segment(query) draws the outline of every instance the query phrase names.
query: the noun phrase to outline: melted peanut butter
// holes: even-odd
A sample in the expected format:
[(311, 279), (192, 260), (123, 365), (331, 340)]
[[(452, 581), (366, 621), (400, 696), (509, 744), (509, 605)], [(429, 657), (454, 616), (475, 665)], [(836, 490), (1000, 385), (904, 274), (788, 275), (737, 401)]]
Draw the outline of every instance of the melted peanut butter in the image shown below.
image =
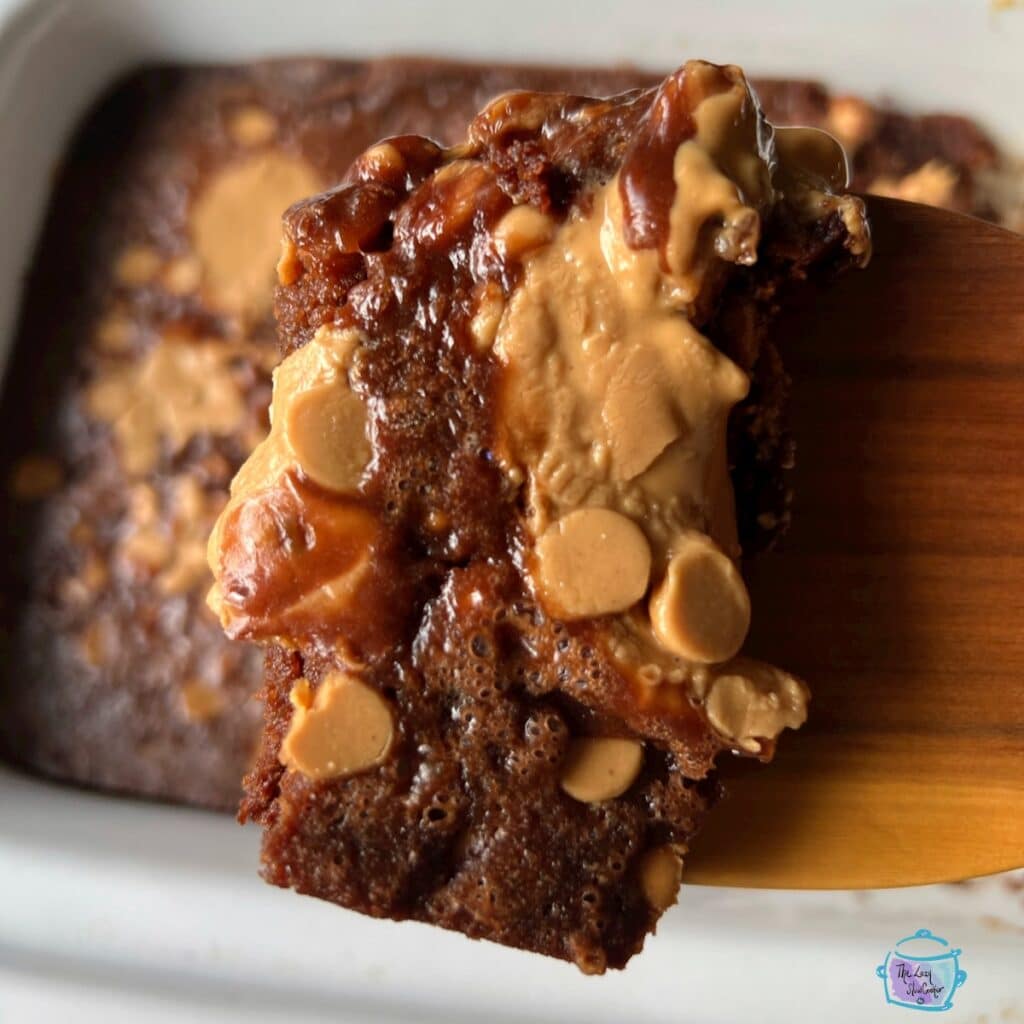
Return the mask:
[(709, 530), (736, 550), (732, 493), (722, 494), (716, 462), (725, 460), (725, 431), (729, 410), (747, 391), (747, 376), (703, 337), (676, 309), (695, 297), (690, 281), (663, 281), (656, 254), (625, 249), (615, 183), (602, 189), (589, 216), (574, 218), (561, 228), (552, 243), (527, 259), (523, 282), (513, 295), (498, 328), (494, 350), (507, 369), (501, 418), (506, 466), (520, 468), (526, 476), (531, 510), (529, 530), (539, 537), (551, 523), (577, 508), (592, 506), (615, 510), (633, 519), (647, 535), (657, 562), (666, 556), (673, 535), (685, 527)]
[[(190, 211), (190, 233), (201, 268), (202, 287), (206, 297), (215, 307), (248, 320), (256, 319), (268, 313), (272, 302), (275, 264), (278, 255), (281, 214), (293, 201), (318, 190), (320, 180), (306, 163), (280, 152), (266, 151), (248, 158), (219, 172), (196, 199)], [(252, 137), (254, 122), (249, 118), (243, 131)]]
[[(234, 549), (225, 539), (227, 524), (246, 524), (245, 556), (258, 549), (262, 537), (269, 543), (282, 527), (274, 504), (296, 504), (294, 479), (307, 480), (339, 496), (356, 490), (370, 457), (365, 406), (349, 385), (348, 370), (362, 336), (355, 330), (339, 331), (325, 325), (307, 345), (285, 358), (273, 373), (274, 387), (270, 413), (271, 430), (239, 470), (231, 484), (230, 498), (209, 539), (207, 557), (215, 578), (220, 579), (228, 568), (223, 556)], [(367, 522), (369, 515), (354, 508), (333, 518), (352, 527), (346, 533), (355, 545), (352, 556), (343, 559), (336, 574), (316, 580), (312, 587), (287, 595), (286, 604), (291, 620), (314, 619), (353, 601), (358, 584), (369, 568), (370, 539), (376, 532)], [(247, 617), (220, 587), (212, 588), (208, 601), (228, 631), (236, 631)]]
[(190, 341), (169, 337), (159, 339), (142, 360), (106, 366), (85, 392), (86, 409), (91, 416), (112, 426), (122, 464), (128, 475), (137, 476), (155, 470), (165, 444), (172, 454), (181, 451), (195, 434), (231, 435), (243, 427), (247, 413), (231, 365), (239, 349), (219, 341)]
[[(646, 683), (693, 680), (695, 667), (730, 662), (743, 643), (750, 621), (749, 597), (733, 561), (738, 557), (734, 502), (727, 466), (726, 427), (731, 409), (747, 393), (748, 378), (691, 323), (706, 277), (716, 262), (755, 263), (763, 214), (777, 196), (772, 170), (779, 169), (779, 186), (811, 217), (837, 209), (865, 240), (860, 204), (831, 194), (846, 183), (846, 159), (836, 141), (822, 131), (779, 131), (777, 155), (742, 79), (717, 92), (718, 71), (704, 68), (695, 87), (708, 93), (693, 112), (694, 135), (677, 148), (672, 165), (675, 190), (662, 251), (631, 248), (626, 239), (618, 176), (596, 191), (593, 202), (554, 231), (539, 213), (513, 209), (494, 231), (499, 251), (518, 238), (524, 262), (523, 280), (502, 311), (492, 346), (506, 372), (499, 415), (500, 456), (512, 480), (525, 479), (532, 552), (525, 560), (541, 600), (552, 614), (565, 618), (627, 613), (615, 644), (617, 660)], [(710, 723), (743, 750), (759, 751), (754, 735), (770, 738), (804, 718), (806, 690), (785, 673), (761, 672), (747, 682), (735, 665), (708, 696)], [(474, 336), (485, 342), (494, 314), (483, 302)], [(641, 550), (626, 525), (634, 524), (649, 542)], [(609, 518), (601, 528), (586, 529), (587, 516)]]

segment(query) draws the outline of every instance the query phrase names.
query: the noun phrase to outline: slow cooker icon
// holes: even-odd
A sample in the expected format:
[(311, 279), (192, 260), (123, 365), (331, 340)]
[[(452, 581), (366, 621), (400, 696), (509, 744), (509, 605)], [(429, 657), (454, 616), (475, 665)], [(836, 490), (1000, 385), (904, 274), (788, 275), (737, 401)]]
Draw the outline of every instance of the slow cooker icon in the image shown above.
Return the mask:
[(876, 970), (877, 976), (883, 980), (887, 1002), (913, 1009), (928, 1011), (944, 1011), (951, 1008), (953, 994), (966, 981), (967, 973), (959, 967), (960, 949), (950, 949), (947, 940), (934, 935), (927, 929), (920, 929), (912, 935), (899, 940)]

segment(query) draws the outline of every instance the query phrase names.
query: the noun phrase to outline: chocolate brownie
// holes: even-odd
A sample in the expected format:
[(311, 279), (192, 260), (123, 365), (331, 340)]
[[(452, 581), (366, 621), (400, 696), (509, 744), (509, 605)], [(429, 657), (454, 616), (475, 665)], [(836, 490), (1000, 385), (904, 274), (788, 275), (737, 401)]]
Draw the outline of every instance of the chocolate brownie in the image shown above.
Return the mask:
[[(259, 710), (249, 698), (262, 674), (257, 652), (226, 643), (201, 601), (209, 583), (198, 553), (235, 470), (261, 434), (276, 343), (269, 307), (280, 211), (296, 195), (340, 180), (354, 156), (379, 137), (413, 131), (453, 144), (477, 109), (496, 94), (515, 87), (606, 94), (653, 82), (655, 77), (629, 69), (490, 68), (428, 60), (291, 60), (221, 68), (151, 68), (134, 73), (113, 88), (81, 126), (63, 163), (32, 272), (4, 393), (0, 471), (8, 486), (3, 509), (11, 550), (4, 570), (2, 632), (6, 670), (0, 680), (0, 755), (51, 776), (98, 786), (222, 807), (233, 806), (256, 740)], [(760, 96), (772, 121), (827, 126), (852, 149), (854, 183), (1009, 219), (1021, 207), (1019, 181), (974, 124), (951, 116), (913, 118), (801, 82), (759, 82)], [(780, 527), (785, 513), (770, 462), (743, 457), (748, 491), (762, 497), (741, 507), (742, 533), (760, 544)], [(782, 377), (762, 369), (755, 387), (781, 389)]]
[(363, 152), (337, 188), (294, 205), (286, 216), (276, 310), (287, 355), (275, 372), (271, 433), (241, 468), (210, 542), (214, 607), (229, 635), (270, 644), (263, 743), (240, 816), (262, 822), (265, 878), (374, 916), (416, 919), (574, 962), (587, 973), (625, 965), (675, 897), (686, 851), (716, 793), (714, 758), (729, 750), (768, 761), (781, 731), (804, 722), (807, 691), (792, 675), (740, 655), (751, 608), (736, 562), (760, 526), (735, 508), (764, 509), (763, 477), (777, 484), (788, 449), (778, 427), (785, 390), (779, 358), (764, 342), (764, 327), (787, 281), (866, 260), (871, 246), (860, 199), (844, 194), (846, 163), (835, 139), (809, 128), (771, 130), (738, 69), (692, 61), (658, 86), (597, 100), (564, 93), (510, 92), (472, 120), (465, 140), (446, 150), (422, 136), (396, 136)]

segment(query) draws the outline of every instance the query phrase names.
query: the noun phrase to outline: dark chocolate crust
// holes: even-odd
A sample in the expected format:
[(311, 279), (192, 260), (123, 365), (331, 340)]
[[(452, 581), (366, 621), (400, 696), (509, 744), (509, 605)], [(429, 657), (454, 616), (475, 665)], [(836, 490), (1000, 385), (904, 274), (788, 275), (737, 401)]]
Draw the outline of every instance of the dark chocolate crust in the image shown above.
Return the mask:
[[(133, 327), (125, 361), (138, 362), (160, 333), (171, 327), (185, 337), (242, 340), (253, 352), (239, 356), (238, 386), (258, 423), (267, 398), (266, 352), (274, 345), (270, 315), (241, 326), (229, 322), (198, 293), (178, 294), (156, 284), (126, 287), (113, 280), (117, 258), (129, 245), (145, 245), (167, 260), (191, 253), (187, 212), (212, 176), (247, 153), (227, 129), (234, 112), (249, 105), (270, 112), (277, 126), (265, 148), (302, 157), (327, 185), (341, 178), (355, 155), (382, 136), (414, 132), (454, 143), (474, 112), (495, 95), (513, 87), (604, 95), (651, 83), (656, 77), (630, 69), (486, 68), (432, 60), (375, 61), (286, 60), (231, 68), (150, 68), (116, 83), (82, 124), (62, 164), (28, 285), (3, 399), (2, 479), (8, 482), (26, 457), (44, 457), (60, 474), (45, 496), (29, 500), (8, 494), (3, 510), (9, 545), (3, 580), (2, 648), (5, 668), (0, 683), (0, 755), (46, 775), (87, 785), (224, 808), (233, 806), (256, 742), (260, 709), (249, 697), (259, 685), (262, 661), (256, 652), (225, 641), (202, 605), (207, 580), (174, 596), (160, 592), (151, 575), (123, 565), (117, 550), (132, 526), (131, 489), (141, 481), (156, 490), (161, 528), (167, 527), (173, 480), (188, 475), (215, 506), (248, 446), (238, 437), (197, 436), (183, 452), (168, 454), (141, 480), (129, 479), (119, 461), (109, 428), (86, 415), (82, 394), (104, 364), (95, 347), (97, 328), (114, 305)], [(880, 178), (899, 179), (929, 161), (945, 163), (956, 173), (948, 204), (986, 216), (993, 214), (974, 186), (975, 176), (997, 159), (992, 145), (972, 122), (950, 116), (914, 117), (866, 106), (853, 152), (854, 187), (866, 189)], [(750, 545), (776, 532), (786, 504), (774, 467), (790, 457), (781, 419), (761, 414), (756, 426), (733, 431), (741, 492), (762, 496), (741, 506), (742, 527)], [(756, 82), (767, 115), (775, 122), (834, 126), (837, 98), (813, 82)], [(785, 380), (774, 353), (762, 352), (747, 413), (782, 407)], [(212, 693), (209, 713), (187, 715), (182, 693), (196, 679)], [(718, 333), (740, 338), (737, 325)]]

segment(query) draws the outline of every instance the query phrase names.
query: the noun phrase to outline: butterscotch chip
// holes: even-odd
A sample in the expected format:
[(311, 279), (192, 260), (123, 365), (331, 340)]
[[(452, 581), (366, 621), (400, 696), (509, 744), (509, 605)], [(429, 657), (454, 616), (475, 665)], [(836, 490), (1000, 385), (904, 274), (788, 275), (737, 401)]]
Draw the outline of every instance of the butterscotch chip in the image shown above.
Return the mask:
[(649, 904), (657, 911), (663, 911), (676, 903), (682, 879), (683, 862), (678, 853), (668, 844), (650, 850), (643, 857), (640, 867), (640, 880), (642, 891)]
[(649, 607), (652, 626), (656, 636), (668, 649), (686, 659), (700, 663), (722, 662), (736, 655), (745, 637), (750, 623), (750, 603), (746, 588), (734, 563), (706, 535), (692, 532), (683, 535), (672, 556), (665, 579), (652, 596)]
[(232, 114), (228, 122), (228, 133), (237, 144), (245, 146), (254, 146), (264, 144), (274, 138), (278, 127), (276, 118), (264, 108), (256, 105), (249, 105), (239, 109)]
[(581, 738), (573, 741), (567, 753), (562, 769), (561, 786), (572, 797), (582, 802), (598, 802), (615, 798), (626, 792), (638, 776), (643, 763), (643, 744), (636, 740), (620, 738)]
[(56, 491), (63, 483), (64, 475), (61, 465), (54, 459), (46, 456), (30, 455), (22, 458), (14, 465), (9, 482), (10, 493), (17, 499), (23, 501), (39, 500)]
[(626, 610), (643, 597), (647, 587), (651, 564), (650, 548), (642, 531), (633, 521), (618, 513), (601, 508), (583, 508), (575, 510), (554, 523), (537, 541), (536, 552), (538, 563), (537, 579), (545, 600), (555, 614), (567, 619), (587, 618)]
[(304, 473), (315, 482), (333, 491), (354, 491), (370, 458), (370, 446), (366, 435), (367, 423), (364, 403), (342, 381), (334, 381), (301, 393), (288, 405), (284, 428), (287, 441)]
[(114, 275), (118, 282), (129, 287), (141, 286), (151, 282), (160, 270), (162, 263), (159, 253), (150, 246), (135, 245), (127, 248), (119, 255), (114, 267)]
[(289, 768), (314, 780), (329, 779), (358, 773), (384, 760), (390, 749), (393, 738), (393, 722), (391, 708), (378, 691), (347, 673), (333, 672), (326, 677), (312, 696), (307, 680), (298, 681), (292, 691), (293, 717), (280, 750), (280, 761)]

